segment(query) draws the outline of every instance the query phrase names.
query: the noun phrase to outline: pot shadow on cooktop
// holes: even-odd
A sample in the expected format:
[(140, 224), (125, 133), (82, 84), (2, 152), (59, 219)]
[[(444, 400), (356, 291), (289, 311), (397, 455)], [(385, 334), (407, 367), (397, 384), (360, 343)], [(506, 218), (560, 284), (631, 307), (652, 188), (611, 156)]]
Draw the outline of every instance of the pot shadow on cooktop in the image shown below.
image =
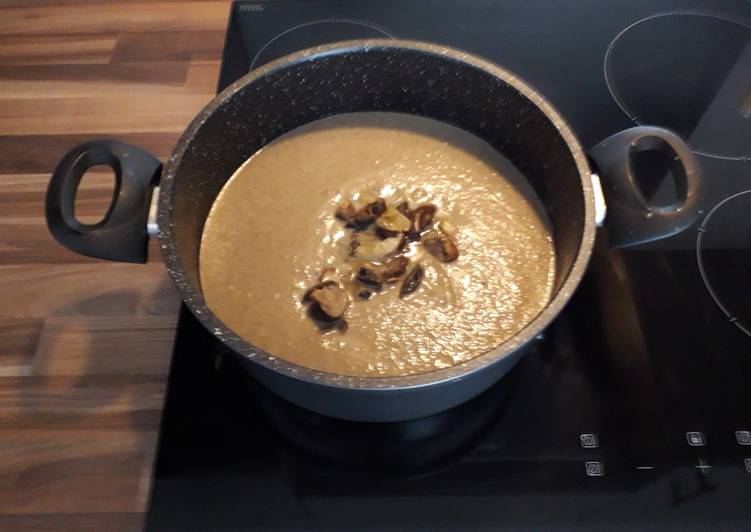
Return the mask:
[(512, 374), (500, 384), (495, 385), (479, 396), (450, 410), (419, 419), (388, 423), (366, 423), (335, 419), (308, 411), (289, 403), (251, 381), (247, 385), (258, 406), (272, 426), (283, 436), (285, 444), (297, 460), (306, 461), (308, 457), (327, 463), (327, 467), (338, 469), (341, 474), (352, 474), (386, 478), (395, 477), (404, 479), (432, 475), (451, 465), (472, 449), (482, 438), (493, 421), (502, 415), (517, 381)]
[(158, 462), (155, 473), (157, 477), (180, 476), (184, 468), (231, 471), (236, 475), (250, 474), (266, 467), (268, 461), (290, 460), (301, 465), (327, 466), (345, 474), (364, 475), (371, 478), (408, 478), (430, 474), (441, 470), (471, 450), (504, 411), (514, 393), (518, 373), (515, 369), (499, 383), (475, 398), (450, 410), (419, 419), (390, 423), (364, 423), (337, 419), (318, 414), (289, 403), (256, 383), (235, 358), (213, 339), (183, 306), (180, 319), (180, 331), (175, 351), (182, 355), (174, 357), (169, 394), (166, 402)]

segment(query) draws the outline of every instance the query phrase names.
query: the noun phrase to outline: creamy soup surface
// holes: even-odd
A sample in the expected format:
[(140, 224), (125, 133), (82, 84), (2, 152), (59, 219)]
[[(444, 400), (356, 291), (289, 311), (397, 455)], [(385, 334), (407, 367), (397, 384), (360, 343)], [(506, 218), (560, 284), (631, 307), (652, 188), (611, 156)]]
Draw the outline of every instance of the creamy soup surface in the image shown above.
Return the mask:
[[(524, 328), (549, 303), (554, 279), (554, 250), (547, 218), (539, 200), (517, 168), (485, 142), (467, 132), (431, 119), (396, 113), (352, 113), (321, 119), (281, 136), (252, 156), (226, 183), (215, 202), (205, 224), (200, 253), (201, 284), (207, 304), (224, 323), (249, 342), (276, 357), (303, 366), (334, 373), (361, 376), (389, 376), (415, 374), (455, 365), (495, 348)], [(432, 202), (438, 208), (436, 218), (450, 221), (460, 255), (454, 262), (444, 263), (411, 244), (402, 250), (412, 262), (421, 264), (425, 275), (418, 289), (400, 299), (398, 284), (388, 286), (365, 301), (353, 293), (346, 314), (347, 329), (323, 331), (308, 316), (301, 297), (327, 266), (345, 274), (352, 269), (352, 258), (347, 254), (351, 232), (333, 215), (342, 201), (367, 195), (382, 197), (389, 203), (407, 200), (411, 206)]]

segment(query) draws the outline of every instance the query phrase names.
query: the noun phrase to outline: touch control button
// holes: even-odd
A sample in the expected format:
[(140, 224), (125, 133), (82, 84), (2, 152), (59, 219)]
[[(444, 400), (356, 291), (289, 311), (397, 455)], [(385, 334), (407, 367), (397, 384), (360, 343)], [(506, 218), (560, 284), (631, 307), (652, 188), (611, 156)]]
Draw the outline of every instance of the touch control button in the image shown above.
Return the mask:
[(686, 432), (686, 438), (689, 446), (696, 447), (706, 446), (706, 440), (705, 435), (701, 432)]
[(590, 461), (585, 463), (585, 471), (587, 476), (592, 477), (599, 477), (604, 476), (605, 472), (604, 470), (604, 466), (601, 462), (597, 461)]

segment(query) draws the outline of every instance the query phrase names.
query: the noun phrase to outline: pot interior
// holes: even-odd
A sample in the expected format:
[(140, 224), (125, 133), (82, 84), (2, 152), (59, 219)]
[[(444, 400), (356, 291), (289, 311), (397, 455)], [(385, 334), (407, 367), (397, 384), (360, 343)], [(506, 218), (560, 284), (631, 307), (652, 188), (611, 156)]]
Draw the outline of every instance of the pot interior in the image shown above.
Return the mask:
[(475, 60), (466, 63), (462, 54), (443, 49), (398, 47), (391, 42), (372, 42), (367, 45), (354, 43), (277, 61), (247, 76), (219, 96), (187, 131), (176, 151), (183, 155), (170, 163), (174, 178), (168, 183), (167, 200), (172, 203), (166, 222), (179, 229), (170, 233), (186, 279), (200, 300), (198, 257), (204, 221), (220, 189), (242, 163), (271, 140), (301, 125), (334, 114), (368, 111), (385, 111), (416, 114), (452, 124), (482, 138), (514, 163), (527, 178), (544, 205), (552, 225), (556, 259), (555, 295), (565, 281), (577, 257), (584, 233), (585, 205), (581, 174), (569, 146), (552, 120), (521, 91), (528, 91), (519, 81), (513, 82), (518, 88), (502, 78), (509, 75)]

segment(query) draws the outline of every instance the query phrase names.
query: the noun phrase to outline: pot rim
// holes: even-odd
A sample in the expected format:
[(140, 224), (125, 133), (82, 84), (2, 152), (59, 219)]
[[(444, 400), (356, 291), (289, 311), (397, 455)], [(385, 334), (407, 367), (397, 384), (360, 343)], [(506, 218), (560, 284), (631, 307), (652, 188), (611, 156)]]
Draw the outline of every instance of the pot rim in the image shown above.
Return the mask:
[[(230, 85), (209, 102), (196, 116), (183, 133), (165, 166), (161, 181), (157, 216), (162, 254), (169, 273), (181, 293), (182, 299), (198, 320), (220, 340), (238, 354), (265, 368), (292, 378), (323, 386), (364, 390), (400, 390), (447, 383), (460, 380), (506, 358), (528, 343), (545, 330), (570, 299), (585, 272), (594, 246), (595, 232), (595, 202), (591, 179), (591, 170), (579, 141), (561, 115), (543, 96), (515, 74), (485, 59), (444, 45), (410, 40), (371, 39), (343, 41), (306, 49), (285, 56), (253, 70)], [(174, 243), (174, 228), (172, 215), (173, 195), (177, 169), (196, 132), (206, 121), (212, 113), (245, 86), (255, 82), (270, 73), (281, 70), (296, 62), (311, 61), (335, 54), (388, 50), (407, 49), (464, 63), (493, 75), (513, 87), (540, 109), (558, 130), (574, 159), (579, 173), (584, 202), (584, 222), (581, 243), (569, 273), (556, 294), (542, 311), (516, 335), (490, 351), (453, 366), (410, 375), (373, 377), (342, 375), (309, 368), (282, 360), (246, 341), (221, 322), (206, 305), (202, 295), (187, 278)]]

